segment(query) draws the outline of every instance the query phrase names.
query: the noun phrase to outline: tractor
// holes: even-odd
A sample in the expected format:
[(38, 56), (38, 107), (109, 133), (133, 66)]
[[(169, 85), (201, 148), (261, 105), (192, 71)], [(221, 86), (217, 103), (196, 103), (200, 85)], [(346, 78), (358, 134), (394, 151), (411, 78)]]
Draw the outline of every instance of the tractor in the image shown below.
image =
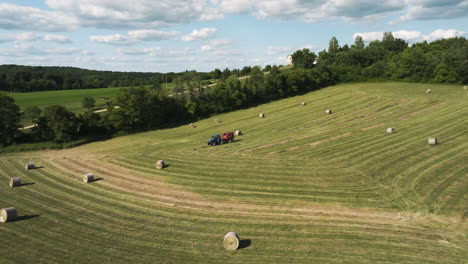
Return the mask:
[(234, 138), (234, 133), (232, 132), (226, 132), (221, 135), (217, 134), (214, 134), (208, 141), (208, 145), (214, 146), (226, 143), (230, 143), (233, 142)]
[(220, 135), (218, 134), (214, 134), (208, 141), (208, 145), (215, 146), (215, 145), (219, 145), (223, 143), (223, 141)]

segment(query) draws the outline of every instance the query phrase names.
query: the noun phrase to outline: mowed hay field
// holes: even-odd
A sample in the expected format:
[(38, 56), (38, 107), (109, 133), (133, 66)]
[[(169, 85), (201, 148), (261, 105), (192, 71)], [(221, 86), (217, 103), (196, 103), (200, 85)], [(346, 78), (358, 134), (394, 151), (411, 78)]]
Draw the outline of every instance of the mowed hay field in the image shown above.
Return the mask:
[[(460, 86), (429, 85), (398, 83), (341, 85), (248, 109), (216, 116), (196, 123), (194, 128), (186, 126), (137, 134), (94, 143), (67, 150), (16, 153), (0, 156), (0, 208), (14, 207), (18, 209), (18, 221), (0, 224), (0, 263), (352, 263), (465, 263), (468, 258), (467, 238), (468, 148), (468, 93)], [(237, 130), (244, 132), (233, 143), (214, 147), (205, 146), (211, 134)], [(241, 240), (241, 249), (227, 252), (223, 246), (224, 235), (230, 231), (238, 232)], [(12, 188), (8, 186), (9, 177), (20, 177), (28, 185)], [(87, 184), (82, 182), (82, 175), (91, 171), (98, 180)], [(23, 166), (30, 161), (43, 168), (27, 171)], [(167, 163), (167, 168), (157, 170), (154, 163), (161, 159)], [(431, 147), (427, 142), (429, 137), (437, 137), (439, 144)], [(386, 134), (387, 127), (395, 128), (395, 134)], [(427, 88), (433, 89), (431, 94), (425, 94)], [(258, 118), (259, 113), (265, 113), (265, 118)], [(333, 113), (328, 115), (325, 109), (331, 109)]]

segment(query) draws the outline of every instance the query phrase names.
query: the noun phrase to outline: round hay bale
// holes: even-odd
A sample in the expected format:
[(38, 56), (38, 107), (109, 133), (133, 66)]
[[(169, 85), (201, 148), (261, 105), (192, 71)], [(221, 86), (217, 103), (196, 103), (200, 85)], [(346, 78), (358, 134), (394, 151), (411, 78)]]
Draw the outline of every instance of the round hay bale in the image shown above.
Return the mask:
[(9, 207), (11, 208), (5, 208), (1, 209), (0, 214), (0, 222), (6, 223), (5, 222), (13, 221), (16, 219), (17, 215), (17, 209), (13, 207)]
[(244, 134), (240, 131), (240, 130), (236, 130), (235, 132), (235, 136), (239, 136)]
[(88, 183), (94, 181), (94, 175), (91, 173), (86, 173), (88, 174), (84, 174), (83, 177), (83, 182)]
[(434, 145), (438, 144), (437, 139), (438, 138), (429, 138), (428, 141), (429, 146), (430, 145)]
[(21, 185), (22, 181), (20, 177), (14, 177), (12, 178), (11, 178), (9, 183), (10, 187), (14, 187), (19, 186)]
[(328, 108), (325, 112), (328, 114), (331, 114), (333, 112), (329, 109)]
[(260, 118), (265, 118), (265, 114), (262, 113), (260, 114), (259, 115)]
[(428, 94), (432, 93), (432, 90), (431, 89), (427, 89), (426, 92)]
[(393, 134), (395, 132), (394, 128), (387, 128), (386, 132), (389, 134)]
[(217, 118), (214, 119), (215, 123), (219, 123), (219, 119)]
[(162, 160), (158, 160), (156, 163), (156, 168), (159, 169), (163, 169), (165, 166), (165, 162)]
[(33, 162), (29, 162), (25, 165), (25, 169), (29, 170), (34, 169), (36, 168), (34, 163)]
[(463, 86), (464, 90), (468, 90), (468, 86), (464, 86), (464, 88)]
[(302, 102), (301, 104), (302, 106), (306, 106), (306, 102)]
[(229, 232), (225, 235), (224, 240), (224, 246), (226, 250), (234, 250), (238, 249), (240, 243), (240, 239), (237, 233), (235, 232)]
[(189, 125), (192, 129), (194, 127), (193, 123), (190, 123)]

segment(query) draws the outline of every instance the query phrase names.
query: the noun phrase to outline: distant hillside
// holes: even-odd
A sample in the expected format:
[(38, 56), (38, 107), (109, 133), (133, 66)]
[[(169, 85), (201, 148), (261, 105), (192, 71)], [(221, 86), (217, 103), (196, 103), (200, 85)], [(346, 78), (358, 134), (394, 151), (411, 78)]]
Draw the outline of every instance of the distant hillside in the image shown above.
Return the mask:
[(71, 67), (52, 67), (32, 66), (10, 65), (0, 65), (0, 90), (7, 91), (24, 92), (54, 90), (87, 89), (107, 87), (146, 85), (158, 82), (162, 74), (158, 73), (124, 72), (102, 71), (90, 70)]
[(27, 92), (81, 89), (90, 89), (112, 87), (124, 87), (146, 85), (152, 85), (159, 87), (161, 83), (172, 82), (174, 81), (182, 83), (188, 80), (193, 81), (203, 81), (211, 79), (227, 78), (230, 74), (241, 75), (246, 75), (250, 73), (251, 67), (245, 67), (241, 70), (235, 69), (234, 70), (224, 69), (223, 71), (216, 69), (210, 72), (185, 71), (177, 73), (171, 72), (166, 73), (152, 72), (126, 72), (90, 70), (72, 67), (46, 66), (0, 65), (0, 91), (19, 92)]

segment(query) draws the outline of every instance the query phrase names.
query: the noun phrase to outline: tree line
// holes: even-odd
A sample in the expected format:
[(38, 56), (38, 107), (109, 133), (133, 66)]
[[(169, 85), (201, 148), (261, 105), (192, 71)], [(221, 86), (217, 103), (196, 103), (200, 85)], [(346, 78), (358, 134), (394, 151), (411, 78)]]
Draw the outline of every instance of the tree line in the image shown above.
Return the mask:
[(384, 35), (382, 40), (375, 40), (366, 45), (361, 37), (357, 36), (353, 45), (339, 45), (338, 40), (334, 37), (330, 40), (328, 50), (320, 51), (318, 55), (306, 49), (297, 51), (292, 55), (294, 67), (309, 69), (315, 68), (322, 73), (330, 73), (330, 78), (334, 83), (375, 80), (393, 80), (415, 82), (452, 83), (468, 84), (468, 39), (461, 37), (437, 40), (429, 43), (426, 41), (409, 45), (403, 40), (395, 37), (388, 31)]
[(241, 69), (216, 69), (210, 72), (187, 71), (178, 73), (171, 72), (165, 73), (121, 72), (89, 70), (71, 67), (52, 67), (32, 66), (10, 65), (0, 65), (0, 91), (21, 92), (30, 92), (60, 90), (88, 89), (112, 87), (127, 87), (145, 85), (150, 85), (159, 86), (166, 82), (180, 81), (194, 76), (201, 81), (205, 81), (211, 79), (225, 79), (232, 74), (239, 76), (247, 75), (251, 72), (251, 67), (247, 66)]
[[(357, 37), (354, 44), (341, 46), (334, 36), (330, 41), (329, 48), (316, 54), (307, 49), (298, 50), (292, 54), (293, 67), (287, 68), (269, 65), (262, 69), (258, 67), (245, 67), (240, 70), (214, 70), (208, 74), (215, 74), (219, 81), (214, 87), (204, 88), (202, 76), (195, 72), (184, 72), (174, 77), (174, 84), (171, 97), (159, 84), (148, 87), (141, 86), (120, 89), (116, 97), (108, 103), (107, 111), (101, 114), (94, 113), (90, 110), (82, 114), (77, 115), (62, 106), (52, 105), (42, 110), (36, 107), (27, 108), (22, 114), (12, 98), (5, 94), (0, 95), (0, 128), (1, 144), (5, 146), (17, 142), (51, 141), (60, 142), (68, 142), (79, 138), (109, 136), (123, 131), (129, 132), (161, 128), (191, 122), (215, 114), (245, 108), (275, 100), (309, 92), (323, 87), (342, 82), (376, 80), (399, 80), (421, 82), (452, 83), (468, 83), (468, 41), (464, 38), (455, 38), (414, 44), (410, 46), (404, 41), (386, 33), (381, 41), (374, 41), (366, 45), (361, 37)], [(22, 115), (38, 125), (26, 133), (18, 131)], [(93, 102), (92, 98), (83, 99), (83, 107), (91, 109)], [(244, 74), (250, 77), (240, 80), (238, 77)]]

